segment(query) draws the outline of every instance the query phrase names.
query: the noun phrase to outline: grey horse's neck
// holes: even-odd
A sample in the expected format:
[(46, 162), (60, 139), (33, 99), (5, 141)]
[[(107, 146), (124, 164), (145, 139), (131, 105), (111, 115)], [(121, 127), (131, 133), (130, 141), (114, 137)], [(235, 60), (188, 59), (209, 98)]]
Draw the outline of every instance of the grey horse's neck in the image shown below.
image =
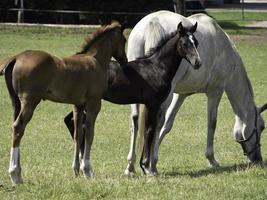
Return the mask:
[(231, 78), (227, 84), (225, 90), (232, 107), (234, 112), (236, 116), (236, 122), (235, 127), (236, 131), (241, 131), (243, 135), (244, 133), (245, 135), (244, 131), (245, 127), (247, 131), (250, 132), (252, 131), (255, 125), (255, 114), (256, 116), (255, 108), (256, 106), (254, 100), (253, 90), (250, 81), (247, 76), (247, 74), (242, 64), (242, 66), (241, 66), (237, 66), (234, 71)]

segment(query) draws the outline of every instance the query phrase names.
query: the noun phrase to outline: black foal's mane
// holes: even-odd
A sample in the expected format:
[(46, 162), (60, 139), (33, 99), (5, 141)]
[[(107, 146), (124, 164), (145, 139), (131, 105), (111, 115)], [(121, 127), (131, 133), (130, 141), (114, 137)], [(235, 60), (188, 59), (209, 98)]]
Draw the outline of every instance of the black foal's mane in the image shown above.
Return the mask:
[(148, 58), (160, 50), (162, 47), (163, 46), (172, 38), (177, 34), (177, 31), (175, 31), (171, 33), (162, 39), (160, 40), (156, 46), (149, 49), (147, 54), (142, 57), (138, 58), (139, 59), (144, 59)]

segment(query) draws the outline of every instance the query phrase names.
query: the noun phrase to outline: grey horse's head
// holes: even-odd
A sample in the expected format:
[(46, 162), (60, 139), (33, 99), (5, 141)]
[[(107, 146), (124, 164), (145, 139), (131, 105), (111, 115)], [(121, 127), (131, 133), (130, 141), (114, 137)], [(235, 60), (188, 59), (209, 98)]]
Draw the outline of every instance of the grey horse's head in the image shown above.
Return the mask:
[(261, 148), (260, 142), (262, 133), (265, 128), (265, 124), (263, 119), (261, 115), (261, 113), (267, 109), (267, 103), (261, 107), (255, 109), (254, 126), (249, 135), (245, 138), (244, 137), (242, 134), (236, 134), (236, 141), (240, 143), (244, 152), (244, 155), (246, 155), (251, 163), (255, 163), (263, 161), (262, 160)]

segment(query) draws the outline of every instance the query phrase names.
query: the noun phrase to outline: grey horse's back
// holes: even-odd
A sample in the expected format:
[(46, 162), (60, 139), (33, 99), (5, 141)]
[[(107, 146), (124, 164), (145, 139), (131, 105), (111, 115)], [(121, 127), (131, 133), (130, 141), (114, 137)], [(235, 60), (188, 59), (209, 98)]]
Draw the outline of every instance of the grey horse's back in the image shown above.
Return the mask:
[(218, 64), (220, 68), (225, 68), (220, 72), (224, 73), (225, 71), (225, 76), (229, 76), (234, 69), (235, 71), (235, 68), (239, 68), (239, 70), (244, 70), (244, 65), (241, 58), (239, 53), (234, 43), (228, 35), (216, 21), (211, 17), (205, 14), (196, 14), (189, 17), (187, 18), (191, 20), (195, 20), (199, 23), (204, 25), (205, 27), (210, 33), (214, 39), (215, 43), (215, 51), (216, 57), (224, 57), (220, 59), (217, 59)]

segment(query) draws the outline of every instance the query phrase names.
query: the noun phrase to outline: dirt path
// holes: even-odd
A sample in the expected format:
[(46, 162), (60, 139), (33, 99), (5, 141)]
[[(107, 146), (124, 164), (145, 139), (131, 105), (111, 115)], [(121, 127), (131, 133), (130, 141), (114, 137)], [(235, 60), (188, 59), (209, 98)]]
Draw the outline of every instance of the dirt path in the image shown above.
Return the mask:
[(260, 22), (251, 23), (253, 24), (246, 25), (246, 27), (257, 28), (267, 28), (267, 21), (258, 21)]
[(230, 35), (230, 37), (233, 41), (237, 42), (242, 41), (254, 43), (256, 42), (260, 43), (258, 42), (266, 43), (267, 41), (267, 28), (266, 31), (258, 33), (256, 33), (252, 35)]

